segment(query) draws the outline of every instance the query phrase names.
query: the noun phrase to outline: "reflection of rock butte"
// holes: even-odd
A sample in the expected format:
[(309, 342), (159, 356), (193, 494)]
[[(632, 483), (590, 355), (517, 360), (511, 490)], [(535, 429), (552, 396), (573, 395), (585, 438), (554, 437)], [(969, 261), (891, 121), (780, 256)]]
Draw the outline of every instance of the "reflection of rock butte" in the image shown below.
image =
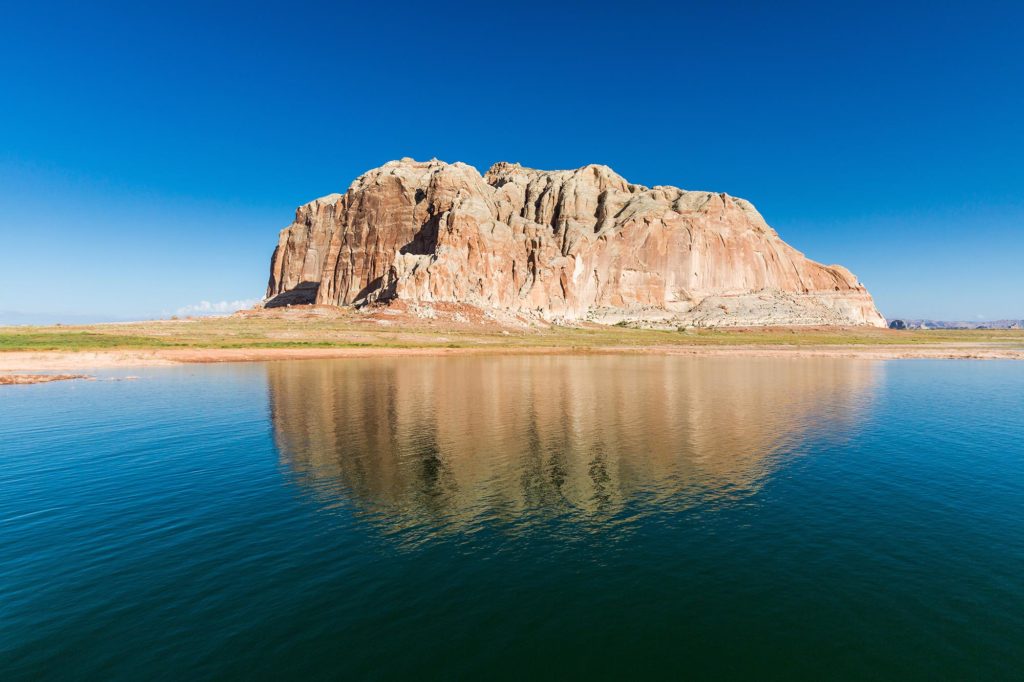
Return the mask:
[(705, 500), (748, 493), (756, 488), (775, 463), (772, 455), (814, 427), (834, 434), (858, 419), (881, 365), (861, 361), (814, 359), (631, 357), (498, 357), (485, 357), (272, 363), (268, 369), (273, 426), (282, 458), (309, 484), (352, 499), (359, 508), (386, 513), (395, 523), (426, 521), (442, 515), (448, 523), (487, 514), (570, 508), (587, 513), (611, 514), (637, 493)]

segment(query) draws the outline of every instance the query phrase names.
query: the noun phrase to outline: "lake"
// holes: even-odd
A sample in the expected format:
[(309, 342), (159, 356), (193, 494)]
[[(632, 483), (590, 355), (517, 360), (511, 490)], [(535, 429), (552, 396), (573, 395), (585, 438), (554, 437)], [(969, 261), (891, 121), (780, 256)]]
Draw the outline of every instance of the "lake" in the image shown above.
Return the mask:
[(17, 679), (452, 679), (686, 677), (700, 679), (1020, 679), (1024, 664), (1024, 364), (1011, 361), (881, 361), (811, 358), (701, 358), (611, 355), (402, 358), (202, 365), (100, 372), (100, 380), (0, 388), (0, 678)]

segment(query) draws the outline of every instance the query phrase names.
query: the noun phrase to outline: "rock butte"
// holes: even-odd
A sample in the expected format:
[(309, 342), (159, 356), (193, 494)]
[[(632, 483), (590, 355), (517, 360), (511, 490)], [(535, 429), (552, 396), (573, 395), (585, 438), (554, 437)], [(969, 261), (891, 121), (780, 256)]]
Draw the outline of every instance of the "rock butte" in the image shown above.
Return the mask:
[(631, 184), (606, 166), (592, 165), (568, 171), (540, 171), (501, 161), (482, 175), (469, 164), (404, 159), (388, 163), (357, 178), (345, 194), (332, 194), (297, 208), (295, 221), (281, 232), (272, 260), (266, 307), (299, 304), (361, 305), (398, 299), (429, 308), (432, 302), (458, 303), (538, 317), (551, 321), (711, 326), (797, 325), (886, 325), (868, 292), (846, 268), (815, 263), (784, 242), (748, 201), (717, 193)]

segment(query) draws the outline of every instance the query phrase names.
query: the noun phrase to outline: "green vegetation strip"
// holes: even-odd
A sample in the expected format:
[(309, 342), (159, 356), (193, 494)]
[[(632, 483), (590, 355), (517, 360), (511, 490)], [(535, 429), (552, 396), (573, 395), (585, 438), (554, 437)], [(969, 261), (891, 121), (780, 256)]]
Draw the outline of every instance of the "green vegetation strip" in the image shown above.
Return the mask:
[(80, 351), (183, 348), (192, 349), (297, 348), (443, 348), (480, 347), (494, 348), (573, 347), (582, 349), (615, 346), (859, 346), (968, 344), (1017, 349), (1024, 348), (1024, 331), (991, 330), (935, 330), (894, 331), (878, 329), (725, 329), (655, 330), (620, 327), (561, 327), (505, 332), (490, 330), (451, 330), (422, 326), (376, 328), (349, 319), (300, 321), (217, 319), (198, 321), (174, 321), (81, 327), (0, 327), (0, 351)]
[(32, 333), (0, 333), (0, 351), (19, 351), (38, 350), (69, 351), (92, 350), (157, 348), (172, 347), (179, 344), (170, 343), (157, 338), (146, 336), (121, 335), (85, 332), (34, 332)]

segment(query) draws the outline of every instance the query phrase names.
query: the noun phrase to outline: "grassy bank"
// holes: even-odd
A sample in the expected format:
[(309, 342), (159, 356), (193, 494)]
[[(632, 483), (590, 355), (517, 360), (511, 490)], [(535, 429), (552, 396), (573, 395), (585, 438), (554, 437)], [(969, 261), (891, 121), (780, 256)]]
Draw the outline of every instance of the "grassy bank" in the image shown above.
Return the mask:
[(1024, 330), (918, 330), (900, 331), (864, 328), (793, 329), (789, 328), (671, 331), (591, 326), (583, 328), (561, 327), (521, 330), (459, 327), (418, 320), (384, 324), (353, 313), (325, 318), (315, 318), (229, 317), (82, 326), (0, 327), (0, 351), (83, 351), (173, 349), (328, 348), (386, 347), (393, 348), (452, 347), (577, 347), (581, 349), (628, 346), (892, 346), (972, 345), (1024, 349)]

